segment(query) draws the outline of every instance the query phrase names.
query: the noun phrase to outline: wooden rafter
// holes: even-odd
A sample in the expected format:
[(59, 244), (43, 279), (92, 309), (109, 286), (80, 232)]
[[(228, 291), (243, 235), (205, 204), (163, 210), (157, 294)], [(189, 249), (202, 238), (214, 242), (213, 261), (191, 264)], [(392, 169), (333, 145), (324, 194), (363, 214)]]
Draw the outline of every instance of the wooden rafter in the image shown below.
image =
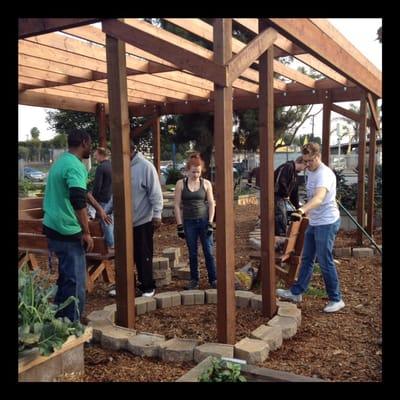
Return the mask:
[(380, 97), (382, 96), (382, 88), (381, 81), (377, 76), (373, 74), (362, 64), (351, 56), (348, 52), (317, 26), (307, 19), (301, 18), (267, 18), (268, 22), (276, 29), (285, 35), (291, 40), (298, 43), (316, 57), (331, 67), (359, 84), (367, 90)]
[(19, 39), (31, 36), (50, 32), (68, 28), (76, 26), (85, 25), (97, 22), (101, 19), (95, 18), (19, 18), (18, 23), (18, 35)]
[(371, 114), (372, 118), (372, 122), (373, 121), (375, 125), (375, 129), (378, 130), (380, 129), (379, 118), (378, 114), (377, 113), (375, 102), (371, 94), (369, 93), (367, 93), (367, 100)]

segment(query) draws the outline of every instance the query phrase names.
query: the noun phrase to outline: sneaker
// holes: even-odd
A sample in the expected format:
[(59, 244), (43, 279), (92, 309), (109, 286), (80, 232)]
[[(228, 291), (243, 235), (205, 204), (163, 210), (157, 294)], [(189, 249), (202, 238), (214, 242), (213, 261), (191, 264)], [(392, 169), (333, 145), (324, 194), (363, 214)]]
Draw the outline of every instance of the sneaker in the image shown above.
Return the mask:
[(151, 290), (153, 291), (148, 292), (144, 292), (142, 295), (142, 297), (153, 297), (155, 293), (155, 289)]
[(343, 300), (339, 300), (341, 301), (333, 302), (335, 301), (330, 301), (327, 305), (323, 310), (325, 312), (329, 313), (338, 311), (344, 307), (345, 307), (345, 302), (344, 304)]
[(217, 281), (215, 280), (210, 283), (210, 287), (214, 289), (217, 289)]
[(108, 293), (110, 297), (115, 297), (116, 295), (116, 291), (117, 290), (113, 289), (108, 292)]
[(302, 296), (301, 294), (297, 295), (293, 294), (290, 290), (281, 289), (277, 289), (276, 291), (276, 295), (280, 297), (288, 300), (292, 300), (292, 301), (297, 303), (302, 301)]
[(188, 285), (183, 288), (186, 290), (190, 290), (199, 289), (199, 285), (198, 281), (193, 280), (192, 279)]

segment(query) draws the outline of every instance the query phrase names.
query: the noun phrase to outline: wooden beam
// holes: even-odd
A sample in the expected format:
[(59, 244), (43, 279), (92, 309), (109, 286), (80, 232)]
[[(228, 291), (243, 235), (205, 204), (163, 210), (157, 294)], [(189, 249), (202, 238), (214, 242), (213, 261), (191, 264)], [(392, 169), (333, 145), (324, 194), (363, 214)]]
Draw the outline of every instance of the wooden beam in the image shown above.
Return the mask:
[(254, 62), (272, 45), (276, 39), (277, 35), (276, 30), (269, 28), (258, 35), (252, 40), (238, 53), (229, 61), (227, 65), (228, 71), (228, 84), (230, 85)]
[[(216, 208), (216, 255), (217, 277), (217, 341), (227, 344), (236, 344), (236, 311), (234, 277), (234, 253), (231, 248), (234, 241), (234, 219), (232, 159), (233, 155), (232, 144), (232, 86), (225, 87), (216, 83), (214, 97), (214, 132), (218, 133), (214, 135), (216, 174), (215, 188)], [(214, 61), (221, 66), (225, 65), (232, 58), (232, 23), (231, 19), (216, 18), (214, 22)]]
[(105, 114), (105, 104), (103, 103), (98, 103), (96, 109), (96, 118), (98, 123), (99, 131), (99, 146), (107, 149), (106, 130), (107, 130)]
[[(374, 221), (374, 213), (375, 209), (374, 205), (375, 193), (375, 187), (376, 165), (376, 129), (374, 124), (371, 124), (369, 138), (369, 147), (368, 170), (368, 181), (367, 204), (367, 226), (366, 231), (373, 237)], [(373, 107), (376, 112), (376, 102), (372, 98)]]
[[(260, 78), (259, 119), (260, 151), (260, 176), (261, 188), (260, 199), (265, 199), (260, 203), (261, 223), (261, 282), (262, 304), (262, 315), (268, 318), (272, 318), (276, 314), (275, 275), (275, 261), (274, 238), (275, 233), (274, 208), (274, 149), (274, 110), (273, 77), (274, 72), (273, 63), (274, 58), (273, 47), (270, 47), (260, 58), (259, 72)], [(264, 21), (260, 20), (259, 31), (261, 32), (268, 27)]]
[(108, 34), (126, 42), (141, 48), (149, 52), (172, 62), (180, 68), (185, 69), (205, 78), (224, 86), (226, 85), (227, 79), (226, 69), (224, 65), (219, 65), (197, 54), (187, 50), (159, 37), (135, 27), (121, 22), (117, 20), (106, 20), (102, 22), (103, 31)]
[(331, 95), (329, 91), (325, 91), (325, 96), (323, 104), (323, 112), (322, 135), (322, 162), (329, 167), (330, 161), (330, 141), (331, 111), (331, 107), (332, 103), (331, 99)]
[(159, 176), (160, 176), (160, 158), (161, 154), (160, 139), (161, 133), (160, 116), (157, 116), (153, 121), (153, 163), (156, 169)]
[(291, 40), (307, 50), (313, 55), (321, 60), (329, 66), (360, 85), (368, 91), (370, 91), (378, 97), (382, 97), (382, 81), (368, 70), (364, 65), (359, 62), (341, 46), (332, 39), (323, 31), (308, 19), (302, 18), (269, 18), (267, 19), (272, 26)]
[(109, 118), (113, 156), (112, 169), (112, 178), (115, 226), (119, 226), (115, 231), (115, 260), (116, 282), (116, 324), (131, 329), (135, 327), (135, 300), (133, 231), (132, 222), (133, 221), (130, 161), (129, 123), (127, 95), (125, 43), (108, 35), (106, 41), (109, 97), (109, 103), (110, 107)]
[(344, 108), (332, 103), (331, 106), (331, 110), (348, 118), (354, 121), (359, 123), (360, 121), (360, 114), (350, 110), (348, 110)]
[[(358, 169), (357, 192), (357, 221), (364, 229), (365, 225), (365, 164), (366, 142), (366, 124), (367, 116), (366, 109), (367, 97), (365, 93), (361, 98), (360, 107), (359, 141), (358, 152)], [(359, 230), (357, 230), (357, 244), (362, 246), (363, 233)]]
[(78, 26), (92, 24), (101, 20), (97, 18), (18, 18), (18, 39), (24, 38), (35, 35), (47, 33), (58, 30), (65, 29)]
[(380, 129), (380, 123), (379, 118), (376, 107), (376, 103), (373, 98), (371, 94), (372, 93), (367, 93), (367, 99), (370, 111), (374, 125), (375, 129), (378, 130)]

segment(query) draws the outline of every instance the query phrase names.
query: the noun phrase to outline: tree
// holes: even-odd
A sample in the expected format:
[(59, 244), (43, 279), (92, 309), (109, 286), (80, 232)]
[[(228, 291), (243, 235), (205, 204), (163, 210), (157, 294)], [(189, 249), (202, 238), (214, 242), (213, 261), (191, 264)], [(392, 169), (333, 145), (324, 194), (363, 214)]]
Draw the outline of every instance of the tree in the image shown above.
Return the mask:
[(50, 141), (52, 146), (56, 149), (63, 149), (67, 147), (67, 134), (59, 133), (61, 134), (58, 134)]
[(19, 145), (18, 148), (18, 158), (21, 159), (28, 160), (29, 152), (29, 148), (28, 148), (25, 146)]
[(39, 139), (40, 132), (38, 128), (37, 127), (33, 127), (30, 132), (32, 139), (36, 140)]
[(382, 26), (378, 28), (377, 33), (377, 38), (374, 40), (379, 40), (380, 43), (382, 43)]

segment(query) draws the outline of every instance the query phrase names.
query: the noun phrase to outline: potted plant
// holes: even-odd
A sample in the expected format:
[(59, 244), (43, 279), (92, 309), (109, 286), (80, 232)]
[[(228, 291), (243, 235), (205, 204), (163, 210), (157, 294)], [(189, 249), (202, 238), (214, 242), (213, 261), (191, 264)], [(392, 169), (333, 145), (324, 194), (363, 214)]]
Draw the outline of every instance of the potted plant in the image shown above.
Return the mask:
[[(57, 289), (56, 285), (51, 285), (40, 278), (37, 271), (31, 271), (25, 264), (18, 272), (18, 329), (19, 363), (19, 379), (37, 381), (50, 379), (64, 372), (63, 360), (68, 356), (63, 354), (81, 345), (83, 358), (83, 341), (91, 339), (91, 329), (87, 329), (78, 321), (72, 322), (67, 318), (57, 318), (56, 313), (77, 300), (71, 296), (62, 304), (58, 305), (51, 303)], [(53, 360), (52, 366), (45, 366), (46, 360)], [(41, 377), (40, 370), (46, 375)], [(70, 370), (74, 366), (68, 365)], [(83, 364), (83, 360), (77, 364)]]

